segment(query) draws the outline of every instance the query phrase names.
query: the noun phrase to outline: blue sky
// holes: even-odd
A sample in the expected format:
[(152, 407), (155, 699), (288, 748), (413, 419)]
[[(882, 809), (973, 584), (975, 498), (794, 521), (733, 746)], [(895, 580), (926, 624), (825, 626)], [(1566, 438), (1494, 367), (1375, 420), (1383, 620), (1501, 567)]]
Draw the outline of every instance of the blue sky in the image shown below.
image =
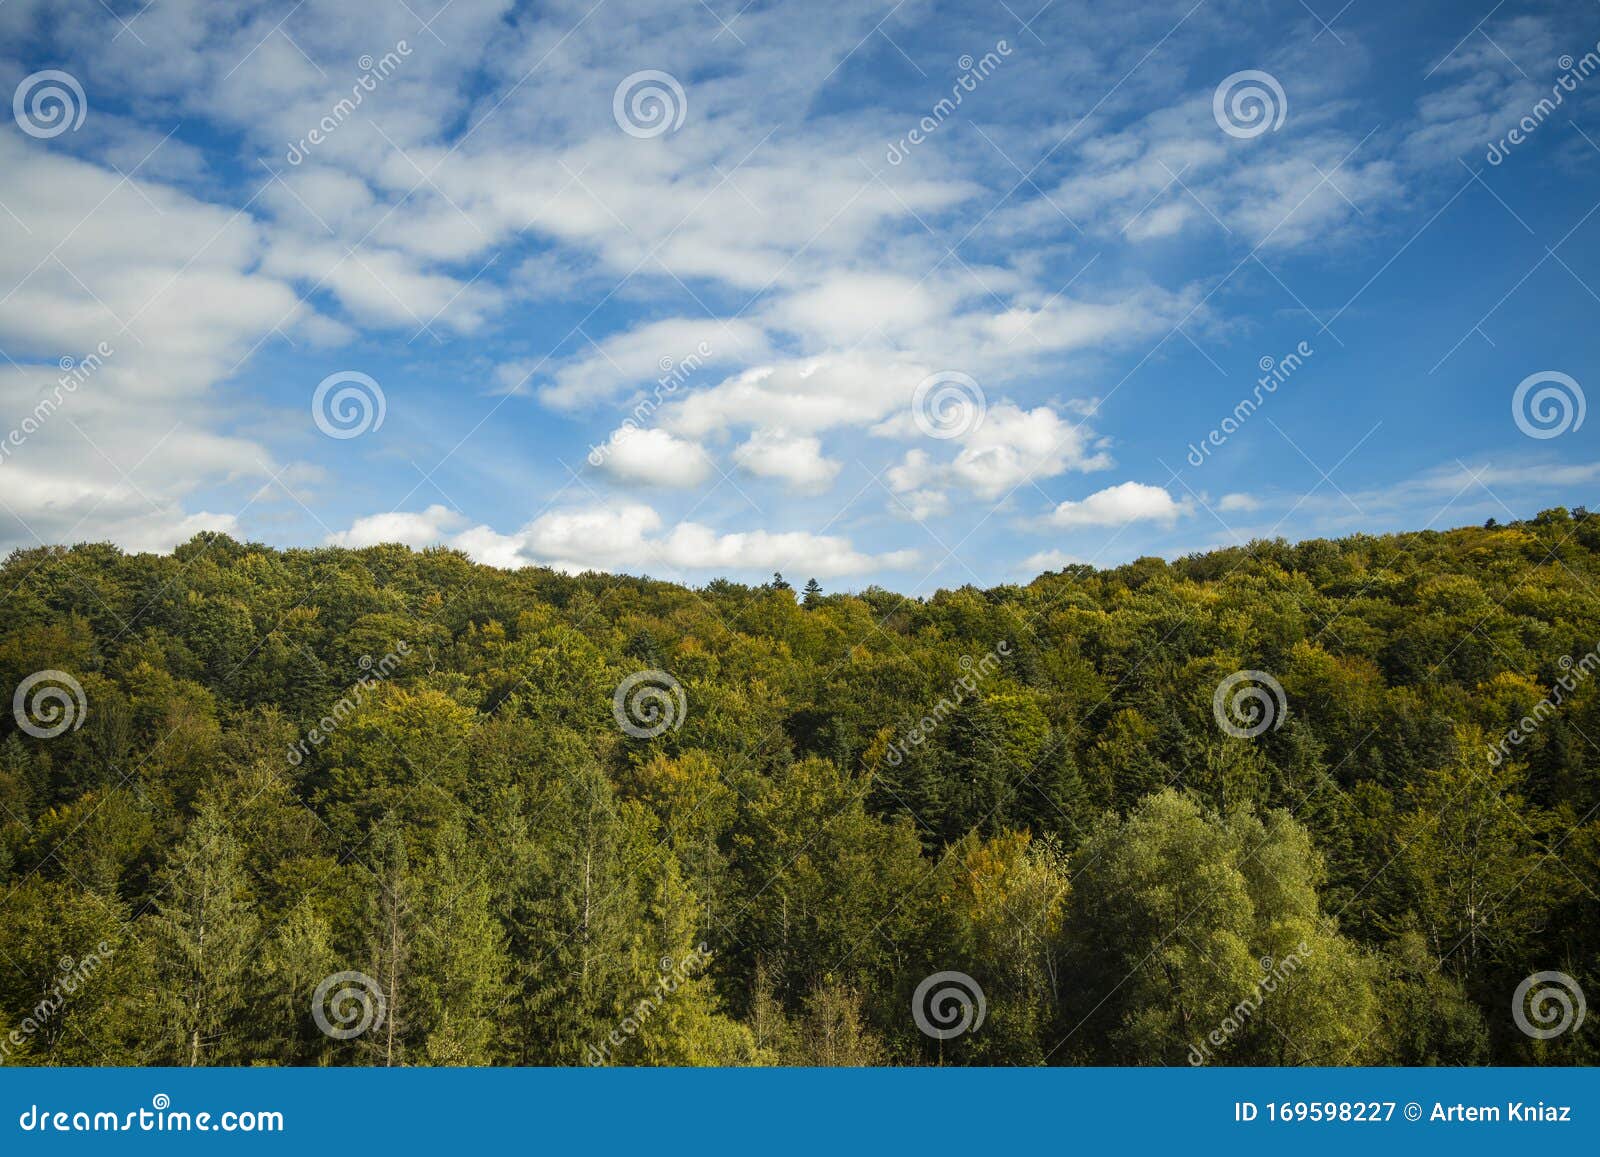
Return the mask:
[(0, 72), (14, 112), (0, 136), (0, 548), (101, 539), (161, 551), (205, 528), (278, 545), (449, 543), (488, 563), (645, 573), (678, 581), (816, 575), (828, 590), (881, 584), (906, 592), (1013, 581), (1078, 560), (1103, 565), (1248, 541), (1480, 523), (1593, 501), (1600, 460), (1582, 392), (1600, 376), (1600, 4), (1229, 3), (685, 3), (314, 0), (245, 6), (185, 0), (11, 0), (0, 7)]

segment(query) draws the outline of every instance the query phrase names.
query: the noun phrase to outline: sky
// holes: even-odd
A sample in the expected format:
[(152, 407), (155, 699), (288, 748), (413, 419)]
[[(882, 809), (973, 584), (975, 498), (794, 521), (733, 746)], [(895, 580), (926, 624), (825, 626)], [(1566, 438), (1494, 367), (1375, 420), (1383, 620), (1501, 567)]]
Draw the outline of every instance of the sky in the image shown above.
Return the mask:
[(98, 540), (162, 552), (207, 529), (278, 546), (450, 545), (487, 564), (633, 573), (682, 582), (816, 577), (828, 591), (879, 585), (910, 594), (1249, 542), (1468, 525), (1594, 502), (1600, 477), (1600, 418), (1585, 419), (1585, 391), (1600, 375), (1600, 3), (1181, 0), (1002, 2), (339, 0), (5, 0), (0, 5), (0, 89), (14, 94), (0, 144), (0, 550)]

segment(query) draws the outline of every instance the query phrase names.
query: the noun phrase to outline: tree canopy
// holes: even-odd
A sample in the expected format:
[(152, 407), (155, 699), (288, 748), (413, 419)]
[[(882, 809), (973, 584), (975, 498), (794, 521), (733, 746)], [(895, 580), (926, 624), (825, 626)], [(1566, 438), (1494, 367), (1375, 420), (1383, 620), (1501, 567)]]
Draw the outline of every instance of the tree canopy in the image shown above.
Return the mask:
[[(1022, 586), (945, 590), (924, 598), (718, 581), (699, 589), (634, 577), (488, 568), (444, 549), (279, 550), (206, 533), (162, 557), (93, 544), (15, 552), (1, 569), (0, 679), (18, 698), (0, 731), (0, 1061), (30, 1064), (1114, 1064), (1595, 1063), (1594, 1028), (1541, 1038), (1520, 1030), (1511, 1003), (1525, 977), (1556, 970), (1600, 994), (1600, 695), (1591, 676), (1600, 639), (1600, 519), (1580, 510), (1480, 528), (1241, 547), (1102, 570), (1075, 565)], [(64, 686), (68, 724), (31, 699), (40, 673)]]

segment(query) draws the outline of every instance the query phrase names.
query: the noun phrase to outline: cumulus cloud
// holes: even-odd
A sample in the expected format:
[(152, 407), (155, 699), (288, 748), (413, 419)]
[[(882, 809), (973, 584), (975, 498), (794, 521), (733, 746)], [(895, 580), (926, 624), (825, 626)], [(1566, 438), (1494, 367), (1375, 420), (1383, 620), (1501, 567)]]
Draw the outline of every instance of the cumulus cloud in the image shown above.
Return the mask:
[(1056, 549), (1035, 552), (1022, 561), (1017, 568), (1021, 573), (1035, 575), (1045, 572), (1061, 570), (1069, 566), (1080, 565), (1093, 565), (1090, 560)]
[(982, 422), (966, 439), (950, 468), (951, 476), (980, 498), (994, 499), (1032, 478), (1049, 478), (1068, 471), (1090, 471), (1108, 468), (1112, 462), (1107, 454), (1094, 448), (1092, 434), (1083, 424), (1066, 421), (1050, 408), (1043, 406), (1026, 411), (1008, 402), (991, 407)]
[(1139, 521), (1151, 521), (1170, 526), (1186, 512), (1184, 506), (1176, 502), (1166, 490), (1160, 487), (1130, 481), (1098, 491), (1079, 501), (1068, 500), (1058, 504), (1047, 518), (1048, 525), (1063, 529), (1120, 526)]
[(696, 437), (738, 428), (781, 428), (800, 436), (845, 426), (861, 426), (876, 422), (893, 411), (908, 407), (917, 384), (932, 371), (928, 365), (881, 354), (856, 352), (792, 360), (753, 367), (673, 403), (664, 411), (663, 422), (675, 431)]
[(357, 519), (348, 530), (329, 535), (326, 541), (331, 545), (360, 548), (389, 543), (398, 543), (417, 549), (446, 544), (454, 530), (467, 522), (464, 516), (437, 503), (419, 512), (395, 512), (375, 514)]
[(758, 430), (734, 451), (734, 458), (742, 470), (760, 477), (780, 480), (796, 491), (813, 494), (825, 491), (832, 485), (841, 468), (841, 463), (824, 458), (819, 438), (806, 436), (794, 436), (780, 430)]
[(704, 482), (713, 473), (713, 464), (704, 450), (694, 442), (678, 438), (663, 430), (623, 427), (614, 432), (599, 452), (601, 469), (624, 481), (670, 488), (689, 488)]
[(614, 506), (593, 506), (545, 512), (512, 534), (501, 534), (484, 525), (457, 531), (462, 519), (438, 505), (419, 512), (370, 516), (329, 537), (330, 544), (360, 546), (395, 540), (412, 546), (449, 545), (484, 563), (504, 567), (544, 565), (573, 574), (591, 570), (634, 573), (681, 573), (707, 576), (798, 569), (823, 578), (908, 567), (917, 560), (917, 552), (907, 550), (870, 554), (858, 550), (844, 537), (803, 532), (750, 532), (720, 533), (702, 524), (684, 520), (668, 528), (655, 509), (639, 502)]
[[(943, 511), (949, 505), (945, 489), (955, 486), (987, 502), (1002, 498), (1030, 481), (1050, 478), (1069, 471), (1089, 472), (1109, 468), (1112, 463), (1095, 434), (1081, 422), (1071, 422), (1044, 405), (1027, 411), (1007, 401), (988, 408), (980, 424), (961, 439), (961, 448), (948, 462), (937, 462), (927, 449), (910, 449), (899, 464), (885, 473), (889, 487), (918, 521)], [(887, 428), (898, 431), (899, 423)]]

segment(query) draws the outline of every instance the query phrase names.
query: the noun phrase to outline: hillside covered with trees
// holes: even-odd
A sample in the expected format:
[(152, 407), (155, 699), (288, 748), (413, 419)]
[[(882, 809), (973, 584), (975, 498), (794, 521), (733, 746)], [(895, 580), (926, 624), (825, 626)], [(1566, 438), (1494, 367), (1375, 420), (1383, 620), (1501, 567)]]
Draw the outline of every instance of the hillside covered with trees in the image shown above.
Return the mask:
[(1517, 525), (1241, 548), (915, 598), (714, 582), (699, 590), (638, 578), (487, 568), (451, 551), (275, 549), (204, 535), (162, 557), (97, 545), (15, 552), (1, 571), (0, 678), (14, 708), (0, 720), (0, 1057), (7, 1064), (1572, 1064), (1600, 1060), (1594, 1023), (1542, 1039), (1519, 1027), (1519, 984), (1553, 970), (1600, 994), (1600, 693), (1591, 674), (1600, 633), (1600, 516), (1558, 509)]

